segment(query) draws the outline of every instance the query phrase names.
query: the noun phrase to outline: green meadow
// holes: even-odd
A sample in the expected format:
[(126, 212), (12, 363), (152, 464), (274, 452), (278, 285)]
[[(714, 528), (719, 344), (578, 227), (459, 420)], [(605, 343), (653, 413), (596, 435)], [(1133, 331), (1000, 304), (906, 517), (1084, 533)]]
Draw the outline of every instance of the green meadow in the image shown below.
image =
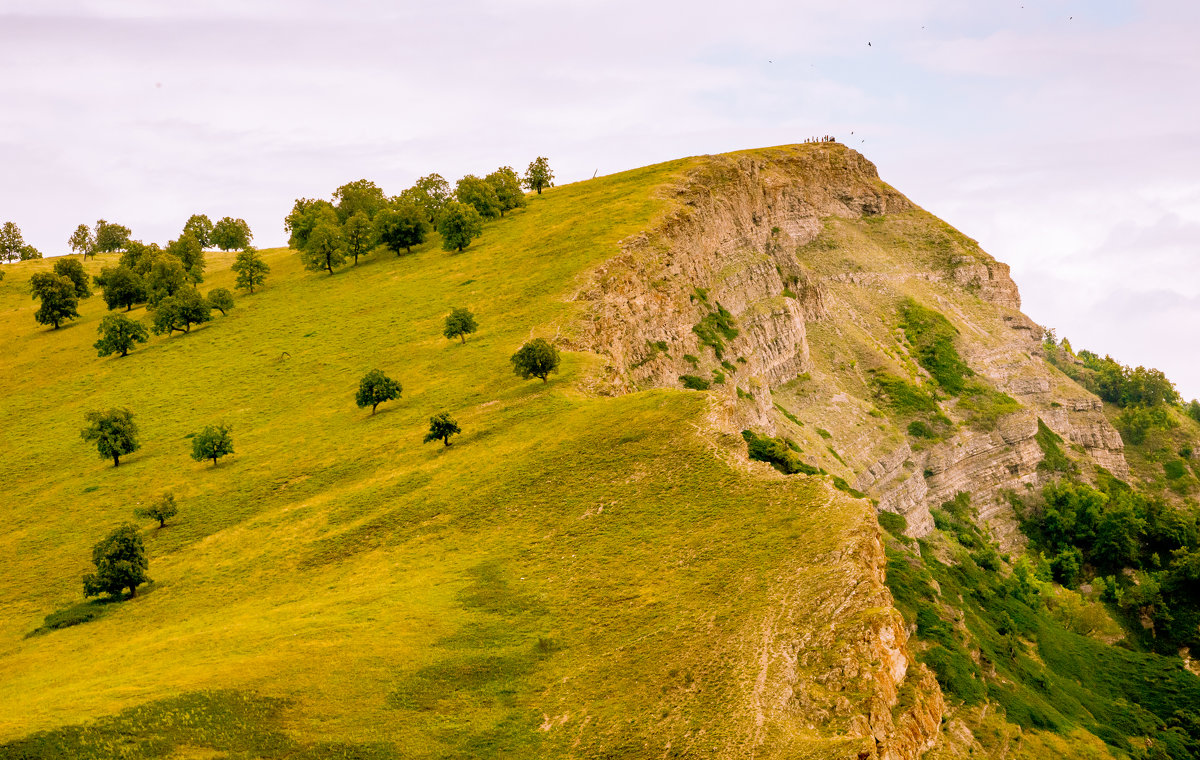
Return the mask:
[[(581, 390), (598, 358), (568, 351), (550, 383), (520, 380), (508, 358), (528, 337), (569, 335), (578, 310), (569, 299), (589, 269), (618, 252), (620, 239), (651, 226), (670, 204), (662, 190), (690, 166), (680, 161), (553, 189), (486, 227), (483, 236), (459, 255), (443, 252), (436, 237), (406, 256), (376, 253), (331, 275), (306, 272), (292, 250), (262, 251), (272, 269), (265, 288), (187, 334), (153, 338), (124, 358), (98, 358), (92, 346), (105, 307), (98, 294), (80, 304), (81, 318), (55, 331), (35, 324), (27, 279), (50, 261), (13, 264), (0, 284), (0, 436), (4, 529), (0, 546), (0, 757), (663, 757), (666, 752), (740, 755), (754, 732), (749, 702), (757, 661), (747, 648), (780, 595), (800, 579), (815, 598), (838, 580), (826, 560), (846, 532), (874, 522), (869, 506), (833, 508), (821, 481), (745, 472), (696, 433), (708, 409), (705, 393), (659, 390), (606, 399)], [(168, 490), (181, 509), (165, 528), (137, 520), (150, 557), (150, 583), (134, 601), (83, 607), (95, 620), (46, 630), (44, 617), (80, 605), (93, 543)], [(142, 448), (114, 467), (79, 437), (86, 411), (128, 406), (141, 430)], [(403, 397), (371, 414), (353, 403), (358, 379), (376, 367), (403, 383)], [(214, 464), (192, 461), (190, 435), (218, 422), (232, 426), (235, 453)], [(481, 328), (463, 344), (441, 336), (443, 316), (460, 305), (474, 311)], [(450, 411), (464, 430), (449, 446), (421, 443), (431, 414)], [(202, 290), (233, 286), (232, 254), (210, 253)], [(85, 263), (91, 275), (116, 257), (102, 255)]]

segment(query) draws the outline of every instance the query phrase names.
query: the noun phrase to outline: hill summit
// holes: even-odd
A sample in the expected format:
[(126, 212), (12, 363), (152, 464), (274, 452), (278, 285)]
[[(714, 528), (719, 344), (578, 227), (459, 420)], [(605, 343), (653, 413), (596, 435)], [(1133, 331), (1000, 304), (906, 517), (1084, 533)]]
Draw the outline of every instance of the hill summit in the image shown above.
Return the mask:
[[(460, 252), (443, 252), (436, 237), (399, 255), (377, 252), (332, 273), (306, 271), (295, 250), (262, 250), (271, 277), (222, 317), (107, 359), (93, 349), (105, 305), (85, 299), (78, 319), (55, 331), (35, 325), (28, 281), (51, 261), (14, 264), (0, 285), (7, 530), (0, 539), (0, 757), (447, 758), (451, 757), (718, 758), (1190, 757), (1200, 739), (1200, 684), (1184, 657), (1196, 635), (1183, 584), (1195, 537), (1193, 442), (1200, 426), (1175, 399), (1130, 402), (1137, 372), (1058, 342), (1024, 315), (1007, 267), (883, 182), (867, 158), (837, 143), (822, 142), (690, 158), (533, 193)], [(100, 537), (165, 499), (175, 514), (138, 524), (152, 580), (129, 602), (83, 602), (81, 583)], [(130, 410), (142, 444), (113, 467), (79, 436), (88, 411)], [(513, 371), (512, 355), (536, 337), (561, 352), (559, 371), (528, 381)], [(381, 405), (355, 403), (361, 379), (375, 369), (398, 382)], [(205, 287), (234, 288), (233, 253), (206, 253)], [(231, 436), (231, 452), (192, 458), (213, 430)], [(427, 444), (431, 418), (444, 412), (460, 431)], [(473, 331), (450, 334), (445, 318), (469, 309)], [(92, 277), (118, 257), (104, 253), (82, 264)]]

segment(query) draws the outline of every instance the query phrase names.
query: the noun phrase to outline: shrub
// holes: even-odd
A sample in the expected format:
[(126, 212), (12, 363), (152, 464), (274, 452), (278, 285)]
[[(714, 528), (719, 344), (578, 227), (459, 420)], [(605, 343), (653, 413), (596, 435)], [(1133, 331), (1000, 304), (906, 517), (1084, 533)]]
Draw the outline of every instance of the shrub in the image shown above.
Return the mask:
[(691, 390), (697, 390), (701, 391), (709, 389), (710, 385), (709, 381), (694, 375), (681, 375), (679, 378), (684, 387)]
[(800, 473), (808, 475), (814, 475), (822, 473), (820, 469), (803, 463), (790, 448), (785, 440), (781, 439), (758, 435), (749, 430), (743, 430), (742, 435), (748, 446), (748, 457), (754, 460), (767, 462), (784, 474), (791, 474)]
[(1182, 460), (1174, 459), (1163, 463), (1164, 472), (1167, 478), (1173, 480), (1184, 477), (1187, 471), (1185, 464)]
[(902, 538), (908, 526), (906, 518), (902, 515), (897, 513), (886, 511), (879, 511), (878, 518), (881, 527), (889, 533), (898, 538)]
[(693, 331), (697, 336), (701, 344), (711, 347), (718, 359), (723, 358), (723, 351), (725, 347), (725, 340), (731, 340), (737, 337), (739, 331), (734, 325), (733, 316), (718, 303), (716, 309), (703, 317), (700, 322), (693, 327)]
[(872, 382), (876, 396), (881, 405), (900, 417), (934, 414), (939, 411), (937, 403), (931, 395), (911, 382), (883, 372), (874, 374)]
[(932, 429), (923, 421), (914, 421), (909, 423), (907, 430), (908, 434), (916, 438), (933, 438), (937, 436)]
[(993, 389), (982, 383), (975, 381), (970, 381), (963, 384), (957, 409), (966, 413), (967, 423), (972, 429), (984, 431), (993, 430), (1000, 417), (1018, 411), (1022, 408), (1016, 400), (1004, 393)]
[(1044, 456), (1037, 466), (1038, 471), (1047, 472), (1071, 473), (1075, 471), (1075, 466), (1061, 448), (1062, 438), (1047, 427), (1039, 417), (1038, 424), (1038, 431), (1035, 435), (1035, 439)]

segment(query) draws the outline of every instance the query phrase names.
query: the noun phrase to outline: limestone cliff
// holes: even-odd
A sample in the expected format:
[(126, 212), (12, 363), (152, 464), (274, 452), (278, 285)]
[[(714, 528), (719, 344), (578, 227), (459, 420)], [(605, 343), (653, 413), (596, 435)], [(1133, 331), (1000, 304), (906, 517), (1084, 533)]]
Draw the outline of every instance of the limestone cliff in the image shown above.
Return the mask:
[[(1020, 296), (1006, 265), (995, 261), (964, 235), (926, 213), (880, 179), (873, 163), (837, 143), (790, 146), (700, 159), (671, 192), (675, 208), (653, 228), (624, 241), (622, 252), (595, 271), (576, 296), (586, 310), (574, 347), (597, 353), (605, 359), (593, 385), (601, 393), (621, 393), (649, 387), (709, 386), (717, 428), (728, 435), (746, 429), (786, 437), (806, 461), (842, 478), (884, 510), (905, 515), (910, 536), (923, 536), (934, 528), (930, 509), (968, 490), (982, 520), (1004, 548), (1020, 545), (1020, 535), (1004, 492), (1035, 488), (1043, 481), (1039, 422), (1062, 438), (1069, 457), (1127, 476), (1121, 436), (1105, 419), (1098, 399), (1043, 360), (1042, 329), (1020, 312)], [(914, 758), (932, 744), (941, 723), (941, 695), (929, 672), (909, 667), (904, 626), (882, 583), (882, 552), (876, 536), (852, 548), (881, 578), (871, 593), (881, 610), (859, 640), (834, 655), (825, 641), (792, 641), (782, 653), (780, 670), (823, 672), (788, 688), (789, 678), (777, 679), (763, 710), (823, 717), (852, 709), (827, 681), (862, 678), (872, 683), (869, 706), (845, 726), (846, 736), (871, 735), (877, 745), (858, 757)], [(957, 331), (956, 347), (980, 383), (1013, 399), (1015, 407), (989, 424), (980, 424), (961, 400), (938, 395), (898, 323), (897, 308), (907, 298), (941, 312)], [(914, 437), (884, 409), (874, 379), (880, 373), (907, 378), (930, 389), (951, 428), (937, 439)], [(893, 717), (890, 710), (901, 701), (910, 707)]]

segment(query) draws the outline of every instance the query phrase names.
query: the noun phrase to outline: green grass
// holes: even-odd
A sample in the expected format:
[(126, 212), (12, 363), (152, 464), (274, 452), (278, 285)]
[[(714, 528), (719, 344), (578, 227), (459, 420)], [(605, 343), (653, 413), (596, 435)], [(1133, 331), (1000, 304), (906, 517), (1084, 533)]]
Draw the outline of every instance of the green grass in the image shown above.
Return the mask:
[[(81, 319), (57, 331), (36, 327), (26, 282), (49, 262), (11, 265), (0, 287), (0, 373), (6, 380), (0, 435), (7, 462), (0, 475), (8, 528), (0, 538), (0, 734), (1, 756), (112, 756), (115, 741), (126, 758), (213, 752), (236, 757), (660, 757), (668, 745), (699, 755), (737, 755), (755, 725), (752, 689), (761, 662), (749, 642), (782, 607), (795, 620), (819, 620), (823, 604), (869, 571), (852, 560), (830, 562), (849, 533), (871, 526), (871, 511), (805, 478), (760, 478), (733, 468), (695, 432), (707, 411), (706, 395), (663, 390), (599, 399), (579, 390), (598, 358), (564, 351), (562, 369), (548, 384), (516, 378), (507, 359), (530, 335), (570, 334), (579, 312), (569, 298), (584, 275), (669, 208), (657, 190), (690, 165), (676, 162), (550, 190), (496, 223), (462, 254), (446, 254), (435, 238), (404, 257), (375, 256), (330, 275), (303, 272), (293, 251), (263, 251), (273, 270), (263, 291), (238, 298), (237, 308), (186, 335), (154, 339), (122, 359), (98, 359), (91, 347), (104, 307), (98, 297), (82, 303)], [(166, 490), (176, 494), (180, 514), (161, 530), (142, 524), (155, 592), (111, 607), (98, 619), (26, 638), (51, 613), (78, 604), (93, 542)], [(144, 447), (114, 468), (78, 437), (85, 411), (127, 405), (136, 415)], [(403, 382), (403, 397), (371, 415), (353, 404), (358, 379), (374, 367)], [(218, 422), (231, 424), (236, 452), (215, 466), (191, 461), (188, 434)], [(441, 337), (442, 318), (458, 305), (472, 309), (481, 327), (464, 345)], [(451, 411), (464, 431), (450, 447), (421, 443), (431, 413)], [(779, 748), (798, 736), (819, 755), (824, 737), (806, 718), (771, 724)], [(204, 289), (232, 286), (230, 254), (210, 253)], [(102, 256), (86, 265), (93, 274), (116, 257)]]

